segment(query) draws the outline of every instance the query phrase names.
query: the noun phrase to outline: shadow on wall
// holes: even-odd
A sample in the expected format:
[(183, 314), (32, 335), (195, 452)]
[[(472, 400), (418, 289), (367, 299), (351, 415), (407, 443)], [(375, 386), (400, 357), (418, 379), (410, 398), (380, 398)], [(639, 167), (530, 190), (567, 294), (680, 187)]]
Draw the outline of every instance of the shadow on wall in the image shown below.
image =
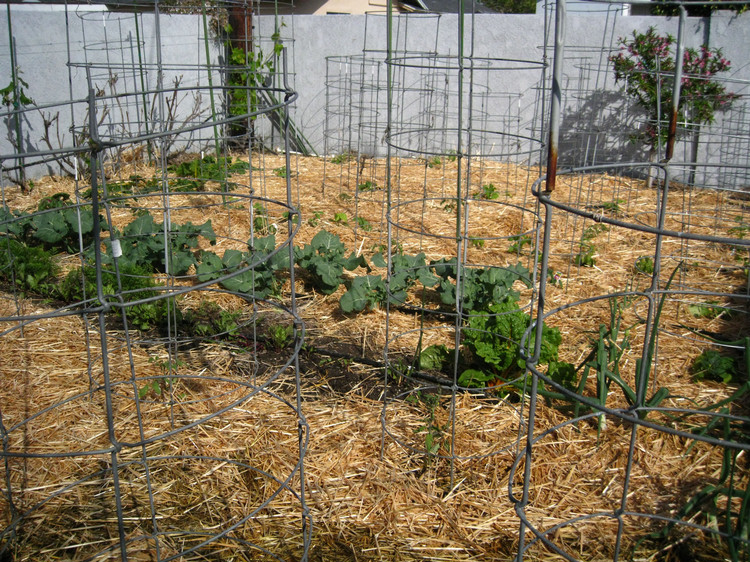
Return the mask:
[(574, 100), (577, 104), (570, 105), (565, 109), (561, 123), (558, 152), (559, 156), (559, 167), (575, 167), (627, 162), (643, 162), (648, 160), (648, 147), (635, 138), (646, 116), (645, 112), (633, 107), (631, 101), (622, 93), (603, 90), (596, 90), (579, 99)]

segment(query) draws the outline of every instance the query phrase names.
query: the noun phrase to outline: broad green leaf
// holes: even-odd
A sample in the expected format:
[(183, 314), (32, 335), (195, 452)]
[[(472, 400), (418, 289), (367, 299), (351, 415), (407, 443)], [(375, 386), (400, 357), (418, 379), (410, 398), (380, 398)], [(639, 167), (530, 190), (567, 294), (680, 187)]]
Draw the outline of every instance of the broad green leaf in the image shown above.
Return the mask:
[(34, 216), (32, 220), (32, 224), (35, 230), (34, 236), (39, 240), (51, 244), (55, 244), (64, 238), (68, 232), (68, 226), (61, 212), (50, 212)]

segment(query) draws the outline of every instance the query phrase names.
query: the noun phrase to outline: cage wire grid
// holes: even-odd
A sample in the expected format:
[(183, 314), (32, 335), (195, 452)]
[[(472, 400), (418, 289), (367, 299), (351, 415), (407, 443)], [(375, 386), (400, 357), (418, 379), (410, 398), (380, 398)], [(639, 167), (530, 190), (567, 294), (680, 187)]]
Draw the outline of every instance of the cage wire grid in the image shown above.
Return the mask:
[[(746, 430), (748, 415), (742, 399), (747, 383), (725, 401), (674, 395), (668, 387), (676, 382), (671, 356), (680, 346), (738, 357), (738, 369), (747, 370), (747, 272), (741, 261), (748, 244), (737, 227), (746, 215), (741, 182), (716, 183), (712, 178), (734, 176), (743, 166), (702, 163), (696, 146), (685, 146), (684, 161), (673, 147), (680, 125), (667, 137), (666, 156), (658, 163), (617, 162), (590, 150), (601, 147), (595, 136), (607, 126), (607, 104), (596, 104), (587, 129), (580, 132), (578, 149), (566, 155), (559, 132), (567, 111), (576, 111), (576, 102), (566, 102), (565, 73), (571, 65), (566, 42), (567, 14), (564, 1), (556, 4), (552, 116), (547, 171), (532, 188), (542, 205), (544, 220), (541, 271), (560, 263), (554, 253), (552, 241), (562, 233), (576, 232), (570, 255), (579, 267), (595, 266), (593, 246), (634, 236), (647, 241), (651, 251), (632, 263), (634, 274), (625, 285), (611, 284), (612, 290), (545, 309), (549, 293), (555, 286), (548, 275), (540, 275), (536, 323), (555, 322), (557, 317), (587, 315), (593, 334), (599, 321), (599, 336), (581, 365), (596, 381), (596, 389), (568, 383), (539, 366), (543, 331), (527, 332), (528, 366), (532, 376), (525, 450), (515, 459), (508, 490), (521, 520), (518, 559), (532, 558), (549, 551), (567, 560), (580, 560), (583, 543), (598, 540), (597, 556), (613, 560), (631, 559), (650, 548), (664, 555), (717, 556), (739, 561), (748, 557), (746, 472), (741, 460), (750, 446)], [(569, 430), (596, 440), (603, 452), (616, 438), (624, 454), (604, 471), (593, 454), (588, 461), (596, 466), (607, 486), (591, 485), (592, 471), (573, 462), (562, 470), (570, 470), (586, 490), (610, 501), (611, 509), (592, 508), (584, 500), (574, 513), (545, 520), (544, 509), (536, 510), (532, 498), (544, 479), (544, 460)], [(672, 462), (664, 456), (654, 464), (644, 457), (659, 458), (660, 443), (669, 438), (679, 439), (684, 448), (681, 463), (695, 462), (692, 472), (712, 453), (705, 453), (700, 462), (691, 455), (696, 449), (711, 451), (720, 462), (702, 485), (688, 484), (687, 500), (675, 497), (660, 508), (649, 500), (653, 492), (642, 484), (660, 465)], [(550, 400), (550, 387), (574, 405), (567, 420), (538, 427), (537, 407)], [(713, 333), (691, 327), (690, 320), (702, 315), (700, 307), (718, 303), (726, 324)], [(682, 36), (688, 11), (681, 4), (675, 59), (681, 61), (685, 47)], [(675, 109), (683, 77), (679, 69), (670, 75)], [(635, 351), (633, 379), (623, 377), (628, 349)], [(685, 374), (700, 378), (695, 363), (677, 367)], [(644, 529), (644, 538), (634, 543), (627, 538), (636, 529)], [(600, 70), (610, 59), (597, 54)], [(716, 272), (714, 278), (699, 274), (701, 269)], [(698, 128), (685, 121), (686, 133)], [(716, 542), (700, 542), (705, 536), (716, 538)], [(670, 123), (655, 124), (666, 131)], [(553, 501), (554, 494), (547, 494), (544, 501)]]
[[(5, 391), (27, 396), (20, 410), (5, 397), (2, 411), (3, 501), (7, 516), (0, 540), (3, 557), (25, 556), (30, 550), (48, 558), (186, 560), (225, 556), (285, 560), (290, 548), (306, 560), (312, 526), (304, 491), (304, 457), (310, 435), (300, 402), (298, 356), (304, 337), (304, 325), (296, 311), (293, 270), (290, 293), (284, 301), (271, 298), (261, 279), (273, 259), (293, 263), (294, 217), (298, 214), (288, 173), (285, 201), (266, 198), (252, 166), (232, 159), (228, 149), (238, 144), (237, 130), (250, 131), (270, 116), (278, 127), (287, 171), (291, 169), (289, 124), (286, 111), (297, 95), (288, 85), (284, 50), (275, 50), (276, 84), (234, 83), (231, 89), (244, 92), (247, 106), (227, 115), (220, 107), (228, 90), (222, 76), (242, 71), (243, 64), (213, 64), (203, 57), (212, 51), (204, 5), (203, 36), (194, 65), (162, 59), (159, 3), (151, 15), (64, 10), (66, 25), (82, 27), (83, 48), (67, 47), (84, 60), (69, 59), (71, 102), (42, 106), (48, 134), (61, 113), (70, 111), (73, 129), (47, 139), (50, 150), (24, 152), (19, 167), (55, 162), (76, 178), (74, 198), (52, 195), (35, 213), (3, 215), (3, 233), (18, 235), (29, 225), (49, 244), (66, 247), (70, 272), (61, 285), (71, 303), (59, 308), (31, 305), (23, 298), (24, 258), (10, 236), (3, 236), (3, 268), (15, 281), (11, 300), (4, 300), (2, 313), (4, 353), (15, 346), (14, 363), (4, 360)], [(269, 369), (260, 361), (260, 331), (273, 324), (284, 328), (291, 342), (287, 357)], [(298, 527), (271, 538), (262, 530), (274, 516), (279, 498), (297, 508)], [(287, 435), (284, 454), (263, 445), (268, 433), (256, 435), (257, 448), (236, 447), (249, 427)], [(180, 167), (179, 157), (188, 150), (202, 153), (197, 169)], [(226, 2), (226, 6), (250, 24), (247, 4)], [(232, 351), (200, 345), (223, 338)], [(44, 382), (37, 377), (48, 368), (42, 358), (49, 357), (54, 367)], [(149, 164), (161, 171), (153, 179), (140, 175)], [(144, 62), (150, 48), (155, 48), (155, 62)], [(24, 110), (15, 110), (8, 119), (22, 120)], [(156, 265), (157, 280), (146, 269), (147, 262)], [(262, 94), (265, 102), (251, 104), (250, 97)], [(147, 18), (151, 43), (146, 44), (144, 23)], [(14, 155), (5, 155), (2, 162), (20, 160)], [(63, 242), (65, 224), (73, 234)], [(231, 170), (235, 180), (219, 180)], [(197, 81), (182, 82), (188, 71)], [(210, 109), (199, 102), (210, 96)], [(252, 45), (236, 46), (253, 53)]]

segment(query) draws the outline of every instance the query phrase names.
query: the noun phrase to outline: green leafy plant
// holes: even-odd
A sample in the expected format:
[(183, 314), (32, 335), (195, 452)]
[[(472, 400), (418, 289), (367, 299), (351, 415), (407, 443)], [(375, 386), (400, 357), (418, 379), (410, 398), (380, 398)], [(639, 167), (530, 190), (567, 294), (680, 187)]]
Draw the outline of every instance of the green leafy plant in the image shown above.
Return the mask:
[(376, 182), (368, 180), (358, 185), (358, 190), (361, 191), (367, 192), (371, 191), (375, 191), (378, 187), (376, 183)]
[(291, 342), (294, 331), (293, 326), (279, 324), (271, 325), (268, 330), (269, 341), (274, 348), (279, 351), (288, 346)]
[[(104, 241), (107, 252), (103, 261), (107, 266), (112, 264), (112, 237), (118, 240), (122, 253), (118, 263), (130, 264), (151, 267), (155, 271), (177, 275), (185, 275), (190, 268), (198, 263), (196, 255), (200, 237), (208, 240), (211, 244), (215, 244), (216, 238), (210, 219), (199, 225), (188, 222), (181, 225), (173, 222), (166, 233), (164, 223), (156, 223), (149, 212), (141, 215), (124, 227), (121, 233), (116, 231), (111, 234), (111, 238)], [(165, 244), (169, 251), (165, 256)]]
[(313, 216), (308, 219), (308, 225), (314, 227), (318, 226), (320, 220), (323, 216), (323, 212), (321, 211), (313, 211)]
[(340, 302), (341, 310), (345, 313), (359, 312), (364, 310), (377, 308), (381, 304), (385, 302), (387, 295), (385, 283), (380, 275), (367, 275), (363, 276), (359, 276), (353, 279), (346, 293), (341, 297)]
[(240, 312), (231, 312), (224, 309), (212, 301), (203, 300), (197, 308), (186, 309), (182, 311), (182, 316), (181, 329), (192, 335), (203, 338), (209, 337), (215, 339), (220, 339), (224, 337), (232, 337), (236, 335), (239, 329), (238, 320), (240, 316)]
[[(644, 128), (638, 135), (649, 147), (652, 154), (656, 152), (656, 147), (666, 143), (673, 96), (673, 78), (676, 64), (672, 49), (676, 39), (670, 35), (659, 35), (654, 27), (650, 27), (645, 33), (633, 32), (632, 37), (619, 39), (620, 51), (609, 59), (614, 71), (616, 82), (624, 82), (624, 91), (647, 112), (648, 120)], [(728, 110), (738, 96), (728, 91), (723, 83), (713, 80), (717, 74), (731, 70), (730, 61), (724, 58), (720, 49), (711, 49), (704, 45), (698, 49), (686, 48), (681, 62), (683, 75), (678, 110), (681, 116), (680, 121), (687, 123), (687, 130), (695, 130), (703, 124), (713, 123), (716, 112)]]
[(480, 238), (470, 238), (469, 241), (472, 246), (478, 249), (482, 249), (485, 245), (485, 240)]
[[(175, 298), (153, 300), (135, 305), (127, 305), (131, 302), (152, 299), (158, 295), (159, 287), (153, 278), (153, 271), (150, 267), (133, 263), (124, 262), (119, 265), (119, 278), (114, 269), (106, 268), (102, 269), (101, 278), (102, 291), (105, 296), (119, 295), (124, 305), (125, 315), (129, 326), (141, 330), (148, 330), (165, 326), (169, 308), (176, 309)], [(59, 294), (62, 299), (69, 302), (77, 302), (98, 297), (96, 270), (93, 266), (88, 265), (82, 268), (77, 268), (68, 273), (59, 286)], [(113, 309), (113, 314), (120, 314), (118, 307)]]
[(363, 256), (357, 256), (353, 251), (349, 257), (345, 257), (346, 248), (338, 236), (323, 229), (317, 233), (310, 243), (302, 247), (294, 247), (295, 261), (307, 274), (308, 278), (315, 288), (325, 294), (330, 294), (336, 291), (343, 281), (343, 270), (352, 271), (358, 267), (366, 267), (367, 264)]
[(0, 239), (0, 279), (7, 283), (14, 283), (24, 291), (43, 296), (55, 296), (55, 279), (58, 269), (53, 260), (51, 252), (39, 246), (29, 246), (19, 241), (6, 237)]
[(490, 200), (498, 199), (500, 195), (495, 186), (491, 183), (482, 185), (480, 191), (475, 194), (475, 198), (481, 199)]
[(617, 199), (614, 201), (610, 201), (591, 206), (592, 209), (600, 210), (606, 212), (608, 212), (616, 216), (623, 214), (622, 205), (626, 202), (622, 199)]
[[(504, 267), (475, 268), (461, 267), (462, 308), (465, 310), (486, 311), (491, 304), (501, 302), (509, 295), (517, 300), (520, 294), (512, 287), (516, 282), (520, 282), (528, 288), (530, 284), (530, 273), (528, 269), (520, 264)], [(455, 258), (432, 261), (430, 266), (438, 277), (437, 290), (443, 304), (456, 307), (457, 298), (456, 280), (459, 274)]]
[(581, 251), (574, 257), (574, 261), (575, 265), (587, 267), (592, 267), (596, 264), (596, 260), (595, 256), (596, 252), (596, 247), (592, 244), (581, 244)]
[(348, 223), (348, 218), (346, 213), (344, 212), (336, 212), (333, 218), (333, 222), (336, 224), (347, 225)]
[(722, 316), (728, 316), (730, 311), (728, 308), (721, 306), (715, 301), (709, 301), (701, 303), (696, 303), (688, 305), (688, 310), (690, 314), (697, 318), (702, 318), (713, 319)]
[(372, 226), (370, 222), (366, 219), (363, 217), (359, 216), (356, 218), (356, 222), (359, 228), (361, 228), (363, 231), (368, 232), (372, 230)]
[(148, 397), (156, 398), (167, 395), (173, 391), (179, 379), (175, 375), (177, 370), (185, 366), (184, 360), (176, 359), (167, 359), (163, 360), (156, 356), (150, 356), (149, 362), (158, 366), (162, 372), (161, 376), (147, 380), (144, 385), (139, 388), (139, 398), (143, 400)]
[(196, 274), (199, 281), (204, 282), (221, 279), (220, 284), (229, 291), (245, 294), (250, 294), (260, 298), (265, 298), (270, 295), (277, 294), (279, 290), (279, 284), (276, 278), (276, 273), (289, 267), (288, 253), (282, 252), (272, 254), (276, 247), (275, 236), (272, 234), (265, 237), (252, 239), (248, 243), (248, 251), (244, 252), (236, 249), (226, 249), (222, 257), (212, 252), (205, 251), (201, 252), (201, 260), (196, 269)]
[(533, 241), (529, 235), (515, 235), (508, 238), (509, 241), (514, 242), (508, 247), (507, 252), (510, 253), (514, 253), (518, 255), (523, 254), (523, 250), (525, 246), (533, 247)]
[(433, 156), (433, 157), (425, 159), (425, 166), (430, 168), (434, 168), (439, 167), (442, 165), (442, 159), (438, 156)]
[(713, 349), (708, 349), (695, 358), (691, 367), (691, 371), (695, 380), (711, 380), (729, 383), (739, 378), (739, 372), (736, 359), (733, 357)]
[(649, 256), (641, 256), (636, 259), (635, 264), (635, 270), (639, 273), (650, 275), (654, 273), (654, 260)]
[(286, 167), (282, 166), (274, 169), (273, 172), (276, 176), (283, 178), (287, 177), (289, 173)]
[[(218, 157), (207, 155), (202, 158), (198, 158), (168, 167), (168, 171), (176, 177), (171, 180), (171, 190), (176, 191), (198, 191), (203, 190), (209, 181), (217, 182), (223, 191), (228, 191), (231, 185), (226, 179), (228, 175), (247, 173), (250, 169), (250, 164), (241, 160), (234, 160), (230, 157)], [(149, 186), (150, 182), (144, 185)]]
[(330, 162), (336, 164), (342, 164), (353, 161), (358, 160), (356, 151), (346, 151), (339, 153), (330, 158)]

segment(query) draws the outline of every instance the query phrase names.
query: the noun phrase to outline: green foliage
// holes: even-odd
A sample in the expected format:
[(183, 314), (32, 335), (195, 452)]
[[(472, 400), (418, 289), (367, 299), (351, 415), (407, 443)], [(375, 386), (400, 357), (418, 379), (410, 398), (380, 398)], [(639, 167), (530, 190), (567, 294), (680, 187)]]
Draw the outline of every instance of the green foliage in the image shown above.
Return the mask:
[(711, 380), (729, 383), (739, 379), (739, 371), (737, 367), (737, 362), (735, 358), (713, 349), (708, 349), (701, 353), (693, 362), (691, 367), (691, 371), (695, 380)]
[[(530, 323), (530, 317), (519, 308), (516, 300), (508, 295), (503, 301), (494, 303), (488, 307), (488, 311), (471, 316), (464, 331), (464, 343), (473, 356), (478, 359), (485, 377), (490, 377), (480, 382), (497, 378), (507, 380), (522, 372), (526, 365), (520, 354), (520, 342), (525, 331)], [(557, 360), (561, 336), (559, 330), (545, 325), (542, 330), (542, 346), (538, 363), (543, 365)], [(470, 369), (459, 376), (459, 384), (466, 386), (474, 386), (478, 382), (475, 373)], [(530, 341), (534, 339), (533, 332)]]
[(23, 106), (35, 105), (35, 101), (26, 94), (24, 88), (29, 88), (29, 84), (16, 74), (16, 81), (11, 80), (9, 84), (0, 90), (0, 96), (2, 96), (2, 103), (8, 107), (13, 106), (16, 110)]
[[(494, 303), (502, 302), (509, 296), (517, 300), (520, 294), (512, 288), (517, 281), (522, 282), (526, 287), (530, 287), (530, 271), (519, 263), (514, 266), (501, 267), (492, 267), (480, 269), (461, 267), (462, 305), (463, 310), (486, 311)], [(442, 304), (456, 307), (456, 281), (458, 274), (456, 258), (432, 261), (430, 265), (438, 277), (437, 288)]]
[(324, 229), (317, 233), (310, 243), (302, 247), (295, 247), (295, 262), (306, 271), (310, 280), (315, 288), (326, 294), (330, 294), (336, 291), (343, 281), (343, 269), (352, 271), (358, 267), (367, 267), (366, 262), (362, 256), (358, 256), (353, 252), (345, 258), (345, 247), (338, 236), (330, 233)]
[(180, 328), (191, 335), (203, 338), (207, 337), (216, 338), (222, 336), (227, 337), (231, 337), (237, 334), (239, 327), (237, 322), (240, 316), (240, 312), (230, 312), (222, 308), (217, 304), (211, 301), (203, 300), (197, 308), (186, 309), (182, 311), (182, 320)]
[(270, 326), (268, 330), (269, 340), (272, 345), (278, 352), (288, 346), (292, 339), (294, 332), (293, 326), (289, 325), (277, 324)]
[(323, 216), (323, 212), (321, 211), (313, 211), (313, 216), (308, 219), (308, 225), (314, 227), (318, 226), (320, 220)]
[(479, 249), (483, 248), (485, 244), (485, 240), (480, 238), (470, 238), (469, 241), (472, 246), (478, 249)]
[(654, 273), (654, 260), (649, 256), (641, 256), (636, 259), (635, 264), (635, 268), (637, 272), (647, 275), (650, 275)]
[(248, 243), (249, 252), (232, 249), (225, 250), (221, 258), (213, 252), (203, 251), (201, 255), (201, 261), (196, 268), (196, 274), (200, 282), (212, 281), (233, 274), (220, 282), (221, 286), (230, 291), (245, 294), (251, 294), (260, 298), (265, 298), (270, 295), (279, 293), (279, 285), (275, 276), (276, 272), (289, 267), (288, 255), (283, 252), (279, 252), (271, 256), (276, 244), (274, 234), (265, 237), (252, 240)]
[(37, 212), (31, 214), (15, 211), (11, 211), (5, 207), (0, 207), (0, 233), (11, 235), (30, 246), (42, 245), (47, 249), (58, 252), (65, 251), (72, 253), (78, 253), (81, 240), (86, 247), (93, 239), (93, 214), (90, 206), (69, 206), (70, 195), (63, 193), (58, 193), (39, 200)]
[(433, 157), (426, 159), (425, 160), (425, 166), (430, 168), (434, 168), (439, 167), (442, 165), (442, 159), (438, 156), (433, 156)]
[(341, 310), (345, 313), (360, 312), (366, 309), (372, 309), (377, 308), (380, 304), (385, 302), (387, 295), (385, 283), (380, 275), (364, 275), (353, 279), (346, 293), (341, 297), (340, 302)]
[(373, 181), (368, 180), (358, 185), (358, 190), (366, 192), (370, 191), (374, 191), (378, 188), (377, 183)]
[(342, 164), (353, 161), (357, 161), (357, 153), (354, 151), (345, 151), (333, 156), (330, 160), (331, 163), (338, 164)]
[[(439, 278), (433, 274), (426, 262), (426, 257), (423, 252), (416, 255), (408, 255), (398, 251), (391, 256), (391, 272), (389, 288), (391, 296), (391, 302), (395, 304), (403, 304), (407, 298), (407, 291), (413, 287), (419, 282), (425, 287), (434, 287), (439, 282)], [(377, 267), (386, 267), (387, 263), (381, 253), (372, 256), (372, 263)]]
[(364, 217), (359, 216), (355, 219), (357, 224), (363, 231), (368, 232), (372, 230), (372, 226), (369, 221), (364, 218)]
[[(119, 281), (114, 269), (103, 269), (101, 276), (102, 291), (105, 296), (121, 295), (123, 304), (155, 297), (158, 293), (158, 287), (153, 277), (153, 271), (148, 267), (130, 263), (121, 263), (119, 267)], [(142, 330), (163, 327), (166, 323), (169, 307), (174, 305), (174, 298), (165, 299), (163, 298), (140, 304), (125, 306), (125, 312), (129, 326)], [(91, 265), (83, 268), (77, 268), (69, 272), (59, 287), (59, 296), (68, 302), (79, 302), (85, 299), (96, 299), (98, 295), (97, 286), (96, 269)], [(113, 298), (113, 302), (119, 301)]]
[(508, 247), (507, 252), (510, 253), (514, 253), (518, 255), (522, 255), (524, 247), (528, 245), (529, 247), (533, 247), (533, 241), (529, 235), (516, 235), (508, 238), (508, 240), (514, 242)]
[(496, 188), (492, 183), (488, 184), (482, 185), (481, 190), (475, 194), (475, 198), (489, 200), (499, 199), (499, 193)]
[(535, 13), (537, 4), (536, 0), (484, 0), (484, 4), (488, 7), (500, 13), (514, 13), (518, 14)]
[(574, 257), (574, 261), (575, 265), (588, 267), (592, 267), (595, 265), (596, 261), (595, 255), (596, 251), (596, 247), (592, 244), (581, 244), (581, 251)]
[(444, 345), (440, 344), (430, 346), (421, 351), (419, 358), (419, 366), (421, 370), (436, 371), (443, 371), (451, 358), (452, 358), (454, 351), (449, 349)]
[[(123, 228), (122, 233), (112, 232), (112, 237), (119, 240), (122, 253), (118, 263), (138, 265), (150, 267), (154, 270), (172, 275), (185, 275), (191, 266), (196, 266), (198, 262), (196, 257), (200, 237), (204, 238), (214, 245), (216, 238), (210, 219), (198, 226), (190, 222), (183, 224), (172, 223), (167, 234), (163, 223), (156, 223), (150, 213), (144, 213)], [(106, 253), (103, 262), (108, 265), (112, 264), (112, 241), (105, 240)], [(165, 256), (165, 245), (168, 249), (168, 256)]]
[(50, 252), (39, 246), (29, 246), (19, 241), (4, 236), (0, 241), (0, 279), (8, 283), (15, 282), (23, 291), (45, 296), (55, 295), (55, 277), (57, 269)]
[(347, 225), (348, 223), (348, 218), (346, 213), (344, 212), (336, 212), (334, 215), (333, 219), (332, 219), (335, 224)]
[(289, 173), (286, 167), (285, 166), (281, 166), (274, 169), (273, 168), (273, 173), (278, 177), (285, 178), (287, 177)]
[(729, 316), (730, 309), (720, 306), (716, 301), (708, 301), (704, 303), (689, 304), (688, 307), (690, 314), (697, 318), (702, 318), (713, 319), (723, 315)]
[[(619, 38), (620, 51), (609, 59), (613, 68), (616, 81), (624, 83), (624, 91), (648, 113), (646, 128), (637, 135), (653, 149), (666, 143), (669, 123), (671, 118), (673, 91), (673, 77), (676, 65), (672, 49), (676, 39), (670, 35), (659, 36), (653, 26), (644, 33), (634, 31), (631, 38)], [(685, 49), (682, 64), (683, 75), (678, 107), (681, 122), (687, 123), (687, 130), (692, 130), (703, 124), (713, 123), (715, 112), (728, 110), (738, 95), (727, 91), (723, 83), (713, 80), (716, 74), (730, 70), (730, 62), (724, 58), (720, 49), (711, 49), (704, 45), (699, 49)]]
[(215, 157), (211, 155), (167, 167), (168, 171), (177, 177), (172, 180), (171, 190), (176, 191), (202, 191), (208, 181), (218, 182), (223, 191), (229, 191), (229, 184), (226, 180), (227, 176), (233, 174), (240, 174), (248, 172), (251, 164), (240, 160), (234, 160), (230, 157)]

